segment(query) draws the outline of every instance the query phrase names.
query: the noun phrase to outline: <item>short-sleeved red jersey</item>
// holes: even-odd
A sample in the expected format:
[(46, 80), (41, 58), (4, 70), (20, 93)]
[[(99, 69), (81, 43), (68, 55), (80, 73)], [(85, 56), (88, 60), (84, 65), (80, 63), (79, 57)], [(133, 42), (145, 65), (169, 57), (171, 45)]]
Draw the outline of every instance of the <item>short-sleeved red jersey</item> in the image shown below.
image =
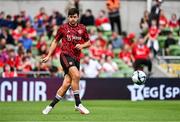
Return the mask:
[(135, 60), (140, 59), (148, 59), (150, 53), (150, 49), (145, 45), (134, 45), (134, 47), (132, 49), (132, 53), (135, 59)]
[(71, 25), (67, 23), (65, 24), (64, 24), (60, 26), (56, 35), (55, 38), (56, 41), (60, 41), (60, 39), (62, 39), (61, 46), (61, 53), (66, 54), (70, 56), (78, 61), (80, 61), (80, 57), (81, 51), (75, 48), (76, 44), (81, 44), (89, 40), (89, 36), (88, 34), (85, 26), (81, 24), (77, 24), (77, 26), (71, 26)]

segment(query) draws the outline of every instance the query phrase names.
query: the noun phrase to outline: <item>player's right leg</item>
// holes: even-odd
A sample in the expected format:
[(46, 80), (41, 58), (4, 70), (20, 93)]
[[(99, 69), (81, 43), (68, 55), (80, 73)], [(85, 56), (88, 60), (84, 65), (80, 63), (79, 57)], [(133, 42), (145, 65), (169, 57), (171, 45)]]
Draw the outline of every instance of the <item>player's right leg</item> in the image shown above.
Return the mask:
[(71, 80), (72, 80), (70, 76), (67, 74), (66, 74), (64, 78), (63, 84), (62, 85), (58, 90), (55, 97), (51, 103), (41, 112), (44, 114), (48, 114), (53, 108), (62, 98), (63, 97), (70, 86), (71, 84)]
[(77, 67), (75, 66), (73, 66), (69, 68), (69, 75), (71, 76), (72, 80), (71, 87), (73, 91), (75, 100), (75, 105), (76, 103), (75, 108), (77, 110), (82, 114), (89, 114), (90, 113), (89, 110), (82, 105), (81, 102), (79, 95), (79, 87), (80, 73)]

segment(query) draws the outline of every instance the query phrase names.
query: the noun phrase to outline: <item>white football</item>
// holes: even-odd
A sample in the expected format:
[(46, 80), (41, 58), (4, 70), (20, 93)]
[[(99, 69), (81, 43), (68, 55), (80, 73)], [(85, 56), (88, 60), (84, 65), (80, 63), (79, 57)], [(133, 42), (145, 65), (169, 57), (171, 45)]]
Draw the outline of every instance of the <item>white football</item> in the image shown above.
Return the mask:
[(137, 70), (136, 72), (135, 70), (132, 76), (132, 80), (135, 84), (140, 85), (144, 84), (146, 81), (147, 77), (145, 73), (143, 71)]

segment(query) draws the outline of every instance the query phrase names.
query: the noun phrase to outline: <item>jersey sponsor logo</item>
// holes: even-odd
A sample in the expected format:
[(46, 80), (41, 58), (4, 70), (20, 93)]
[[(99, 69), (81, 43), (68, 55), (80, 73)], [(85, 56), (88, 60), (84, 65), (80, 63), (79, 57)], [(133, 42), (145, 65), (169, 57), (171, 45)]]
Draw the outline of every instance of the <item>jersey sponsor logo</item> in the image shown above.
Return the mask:
[(146, 52), (142, 51), (137, 50), (137, 55), (145, 55), (145, 53)]
[(74, 40), (79, 40), (77, 41), (81, 40), (81, 37), (79, 36), (72, 36), (73, 41)]
[(71, 35), (73, 36), (69, 35), (66, 35), (67, 41), (72, 41), (72, 40), (76, 41), (80, 41), (82, 38), (83, 37), (77, 36)]

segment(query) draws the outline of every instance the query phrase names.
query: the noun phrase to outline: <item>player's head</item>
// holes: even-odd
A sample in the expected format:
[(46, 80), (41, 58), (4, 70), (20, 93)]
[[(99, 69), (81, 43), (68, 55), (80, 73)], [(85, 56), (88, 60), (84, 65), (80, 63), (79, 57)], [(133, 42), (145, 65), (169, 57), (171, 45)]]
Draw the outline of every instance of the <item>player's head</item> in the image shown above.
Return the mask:
[(70, 8), (72, 9), (69, 9), (68, 14), (68, 22), (72, 25), (76, 25), (78, 21), (79, 17), (79, 13), (78, 9), (74, 8)]
[(143, 37), (141, 36), (140, 36), (137, 41), (139, 43), (137, 44), (144, 45), (145, 41)]

